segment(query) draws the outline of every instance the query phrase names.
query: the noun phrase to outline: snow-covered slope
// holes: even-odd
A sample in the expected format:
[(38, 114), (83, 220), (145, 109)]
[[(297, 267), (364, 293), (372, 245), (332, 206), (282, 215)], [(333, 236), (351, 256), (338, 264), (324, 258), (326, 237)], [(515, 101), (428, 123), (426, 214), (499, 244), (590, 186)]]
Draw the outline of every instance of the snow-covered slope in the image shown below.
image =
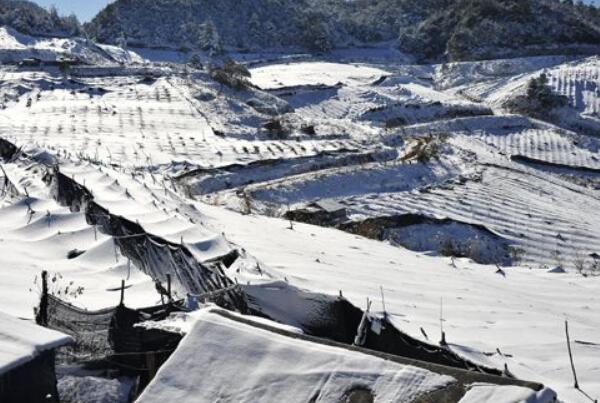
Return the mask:
[[(0, 138), (8, 139), (38, 160), (57, 165), (68, 180), (85, 188), (93, 198), (93, 213), (129, 222), (127, 237), (160, 238), (159, 246), (136, 243), (136, 250), (153, 252), (163, 247), (188, 251), (192, 281), (205, 273), (201, 265), (236, 250), (240, 257), (222, 269), (222, 277), (245, 297), (249, 307), (280, 322), (310, 332), (307, 320), (336, 321), (327, 304), (342, 303), (360, 315), (367, 297), (375, 301), (368, 317), (376, 323), (386, 315), (390, 326), (430, 345), (438, 344), (442, 324), (450, 350), (482, 366), (548, 385), (566, 402), (585, 401), (573, 387), (564, 337), (564, 319), (568, 319), (580, 384), (592, 395), (600, 393), (598, 367), (598, 258), (600, 235), (593, 212), (598, 206), (598, 139), (522, 116), (506, 115), (485, 97), (462, 97), (471, 89), (506, 85), (562, 60), (534, 60), (502, 69), (502, 62), (452, 67), (446, 83), (441, 66), (363, 66), (303, 62), (261, 67), (254, 78), (274, 88), (266, 92), (253, 87), (237, 90), (220, 85), (205, 71), (153, 64), (140, 68), (101, 65), (72, 71), (68, 79), (49, 69), (2, 70), (3, 109), (0, 113)], [(114, 305), (119, 296), (109, 291), (127, 279), (126, 303), (130, 306), (153, 305), (159, 298), (151, 283), (180, 268), (174, 258), (131, 264), (114, 248), (118, 237), (95, 233), (91, 219), (60, 204), (72, 204), (44, 182), (41, 164), (25, 157), (2, 162), (7, 181), (0, 213), (0, 265), (6, 268), (0, 277), (0, 305), (11, 314), (30, 317), (38, 295), (28, 291), (36, 274), (44, 269), (61, 274), (56, 292), (71, 284), (85, 289), (73, 302), (89, 309)], [(293, 222), (280, 217), (319, 199), (322, 206), (342, 206), (345, 214), (333, 229)], [(445, 242), (458, 238), (487, 256), (486, 265), (476, 263)], [(493, 399), (497, 391), (474, 387), (467, 397)], [(192, 290), (188, 282), (174, 282), (179, 297)], [(584, 59), (553, 67), (558, 71), (594, 61)], [(259, 353), (271, 365), (280, 359), (268, 349)], [(354, 339), (356, 328), (344, 329), (344, 339)], [(202, 387), (210, 398), (219, 392)], [(593, 81), (593, 74), (584, 73), (586, 83)], [(509, 260), (494, 255), (512, 252)], [(384, 122), (404, 116), (407, 121)], [(368, 111), (380, 108), (381, 117)]]
[(548, 77), (550, 87), (555, 93), (566, 97), (568, 101), (568, 106), (553, 112), (548, 110), (548, 118), (560, 125), (569, 129), (596, 136), (600, 129), (600, 60), (597, 56), (592, 58), (584, 59), (532, 71), (528, 73), (507, 78), (489, 80), (476, 85), (464, 85), (459, 91), (470, 98), (480, 100), (495, 108), (502, 108), (508, 100), (516, 95), (524, 93), (530, 80), (544, 74)]
[(593, 393), (599, 391), (597, 335), (600, 318), (593, 307), (598, 301), (598, 278), (584, 278), (574, 273), (560, 274), (524, 268), (505, 269), (506, 276), (498, 274), (496, 266), (481, 266), (466, 260), (454, 260), (415, 253), (383, 243), (329, 229), (296, 223), (291, 230), (288, 221), (257, 216), (244, 216), (218, 208), (198, 205), (199, 210), (210, 219), (211, 224), (223, 230), (229, 240), (242, 245), (260, 261), (263, 271), (283, 278), (300, 287), (336, 296), (340, 291), (357, 306), (364, 307), (366, 298), (374, 299), (374, 314), (381, 315), (383, 310), (380, 287), (383, 287), (386, 311), (395, 326), (416, 338), (424, 339), (422, 328), (433, 343), (440, 339), (440, 307), (443, 312), (443, 326), (452, 349), (483, 364), (503, 368), (506, 363), (510, 371), (521, 379), (535, 380), (553, 387), (565, 401), (583, 401), (579, 392), (573, 389), (564, 338), (564, 318), (569, 319), (573, 339), (581, 341), (573, 345), (581, 384)]
[(41, 273), (44, 269), (49, 272), (52, 293), (77, 305), (91, 309), (98, 309), (118, 305), (119, 295), (108, 290), (120, 287), (120, 279), (127, 279), (127, 283), (132, 286), (128, 291), (127, 303), (131, 306), (138, 307), (153, 305), (158, 298), (151, 278), (134, 269), (116, 248), (114, 240), (88, 225), (83, 212), (73, 213), (67, 208), (58, 205), (43, 182), (44, 168), (26, 161), (18, 161), (10, 164), (2, 164), (7, 176), (18, 192), (4, 193), (0, 211), (0, 237), (3, 251), (1, 259), (3, 268), (0, 303), (4, 311), (16, 316), (30, 318), (34, 315), (33, 308), (38, 305), (41, 291)]
[(102, 64), (122, 62), (142, 63), (143, 59), (134, 53), (120, 49), (114, 46), (106, 45), (99, 46), (91, 42), (76, 38), (58, 38), (36, 37), (22, 34), (8, 27), (0, 27), (0, 63), (17, 63), (27, 59), (38, 59), (44, 62), (56, 62), (62, 59), (75, 60), (81, 63), (94, 64)]

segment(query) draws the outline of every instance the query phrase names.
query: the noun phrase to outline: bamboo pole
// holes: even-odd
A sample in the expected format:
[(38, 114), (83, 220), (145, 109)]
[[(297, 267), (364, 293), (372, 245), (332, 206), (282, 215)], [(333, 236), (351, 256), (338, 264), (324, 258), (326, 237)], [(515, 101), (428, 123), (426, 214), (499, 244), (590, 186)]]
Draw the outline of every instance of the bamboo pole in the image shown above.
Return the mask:
[(575, 367), (572, 352), (571, 346), (570, 339), (568, 324), (568, 320), (565, 320), (565, 328), (567, 344), (571, 367), (573, 373), (574, 381), (574, 387), (579, 390), (579, 386)]

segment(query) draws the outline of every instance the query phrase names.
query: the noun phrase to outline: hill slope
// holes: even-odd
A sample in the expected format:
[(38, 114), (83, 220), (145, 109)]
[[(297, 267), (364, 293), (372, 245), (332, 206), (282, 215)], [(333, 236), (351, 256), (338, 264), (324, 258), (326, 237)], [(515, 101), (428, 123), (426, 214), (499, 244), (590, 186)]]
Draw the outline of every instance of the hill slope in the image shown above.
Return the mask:
[(600, 42), (600, 14), (595, 7), (569, 5), (550, 0), (358, 0), (353, 1), (331, 0), (320, 1), (310, 0), (227, 0), (219, 2), (204, 0), (118, 0), (103, 10), (86, 28), (99, 40), (115, 43), (125, 37), (130, 44), (184, 48), (210, 48), (216, 42), (230, 48), (245, 49), (262, 49), (272, 47), (291, 47), (322, 51), (345, 45), (397, 40), (400, 48), (420, 55), (424, 58), (439, 59), (444, 56), (452, 60), (477, 59), (503, 55), (562, 52), (565, 45), (578, 46), (573, 51), (582, 52), (581, 45), (594, 45)]
[(406, 49), (432, 58), (446, 52), (449, 60), (484, 59), (507, 55), (521, 55), (545, 53), (558, 53), (560, 47), (563, 52), (565, 45), (597, 44), (600, 39), (599, 18), (597, 10), (593, 7), (569, 5), (550, 0), (454, 0), (452, 1), (438, 1), (434, 7), (430, 7), (426, 17), (416, 25), (400, 27), (399, 43)]
[(73, 15), (66, 17), (60, 17), (54, 8), (49, 11), (29, 1), (23, 0), (0, 0), (0, 25), (6, 25), (26, 34), (41, 34), (62, 35), (69, 36), (81, 33), (81, 27), (76, 17)]

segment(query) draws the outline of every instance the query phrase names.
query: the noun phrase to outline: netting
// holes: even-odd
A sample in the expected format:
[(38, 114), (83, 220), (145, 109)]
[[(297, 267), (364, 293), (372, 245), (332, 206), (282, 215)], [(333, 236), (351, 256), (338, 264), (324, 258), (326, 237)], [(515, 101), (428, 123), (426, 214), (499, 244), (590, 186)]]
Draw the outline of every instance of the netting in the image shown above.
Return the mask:
[(89, 311), (83, 310), (65, 302), (53, 296), (49, 295), (47, 299), (47, 310), (46, 318), (48, 327), (62, 332), (71, 336), (75, 339), (75, 343), (71, 346), (61, 350), (59, 354), (62, 361), (89, 361), (102, 359), (112, 354), (114, 350), (109, 341), (109, 330), (111, 322), (116, 312), (116, 308), (111, 308), (98, 311)]
[(125, 354), (130, 356), (129, 361), (135, 358), (136, 353), (142, 354), (161, 348), (174, 348), (178, 339), (165, 334), (160, 337), (150, 334), (143, 329), (134, 326), (135, 324), (147, 321), (159, 321), (165, 319), (173, 312), (183, 311), (181, 300), (168, 304), (140, 309), (130, 309), (122, 305), (111, 308), (95, 311), (84, 310), (48, 294), (45, 303), (43, 297), (39, 309), (41, 313), (45, 308), (45, 315), (38, 315), (38, 321), (50, 328), (66, 333), (74, 338), (75, 343), (59, 352), (59, 359), (63, 362), (120, 361), (114, 357)]
[(128, 258), (135, 266), (158, 282), (166, 282), (168, 275), (172, 277), (174, 291), (182, 296), (189, 294), (195, 295), (215, 292), (226, 289), (231, 291), (221, 294), (216, 302), (221, 306), (245, 312), (247, 308), (243, 295), (231, 279), (225, 275), (223, 268), (224, 262), (219, 260), (208, 263), (202, 263), (197, 260), (184, 244), (173, 243), (155, 235), (146, 232), (140, 224), (111, 213), (94, 201), (90, 191), (54, 168), (45, 177), (52, 190), (53, 197), (61, 204), (69, 207), (75, 211), (85, 208), (87, 224), (96, 226), (102, 233), (112, 236), (122, 255)]

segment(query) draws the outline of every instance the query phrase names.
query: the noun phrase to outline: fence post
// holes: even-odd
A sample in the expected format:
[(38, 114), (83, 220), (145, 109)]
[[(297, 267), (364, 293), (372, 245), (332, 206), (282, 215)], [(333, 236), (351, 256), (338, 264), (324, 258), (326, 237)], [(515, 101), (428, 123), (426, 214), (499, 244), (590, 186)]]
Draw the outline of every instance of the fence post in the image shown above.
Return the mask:
[(120, 305), (123, 305), (124, 303), (125, 285), (125, 280), (122, 280), (121, 283), (121, 288), (120, 301)]
[(441, 335), (440, 346), (445, 347), (448, 345), (446, 341), (446, 337), (443, 325), (444, 320), (443, 317), (443, 299), (441, 296), (440, 301), (440, 329)]
[[(384, 318), (385, 319), (387, 320), (387, 313), (385, 304), (384, 291), (382, 286), (380, 286), (381, 295), (382, 303), (383, 312)], [(341, 295), (341, 290), (340, 293)]]
[(171, 274), (167, 274), (167, 290), (169, 302), (170, 303), (172, 302), (171, 285)]
[(48, 322), (48, 312), (47, 314), (48, 306), (48, 283), (47, 278), (48, 272), (44, 270), (41, 274), (42, 282), (42, 293), (40, 301), (40, 305), (38, 314), (36, 322), (42, 326), (47, 326)]
[(568, 351), (570, 360), (571, 368), (573, 373), (574, 379), (574, 387), (579, 390), (579, 386), (576, 372), (574, 364), (572, 352), (571, 348), (569, 331), (568, 326), (568, 322), (569, 321), (565, 320), (565, 328), (567, 343)]

